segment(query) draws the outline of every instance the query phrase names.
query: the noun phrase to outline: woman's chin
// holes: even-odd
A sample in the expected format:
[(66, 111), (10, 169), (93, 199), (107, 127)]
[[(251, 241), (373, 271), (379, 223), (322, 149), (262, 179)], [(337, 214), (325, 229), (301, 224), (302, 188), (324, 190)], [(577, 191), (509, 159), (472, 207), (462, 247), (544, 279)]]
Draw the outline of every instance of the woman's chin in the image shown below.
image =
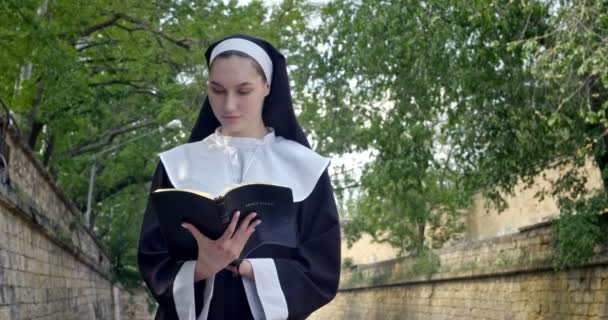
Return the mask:
[(229, 135), (233, 135), (242, 131), (242, 126), (238, 124), (240, 123), (228, 122), (224, 122), (222, 125), (222, 132), (225, 134)]

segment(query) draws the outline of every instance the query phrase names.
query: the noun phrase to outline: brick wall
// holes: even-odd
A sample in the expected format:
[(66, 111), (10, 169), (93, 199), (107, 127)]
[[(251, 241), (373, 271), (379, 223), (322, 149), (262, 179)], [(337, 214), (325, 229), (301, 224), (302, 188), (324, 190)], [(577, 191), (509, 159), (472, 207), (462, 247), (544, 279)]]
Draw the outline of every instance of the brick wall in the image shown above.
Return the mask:
[(122, 319), (149, 319), (153, 317), (148, 309), (147, 296), (144, 290), (128, 291), (111, 281), (109, 258), (93, 235), (80, 224), (80, 213), (56, 185), (52, 178), (24, 144), (15, 131), (9, 130), (5, 139), (10, 148), (9, 167), (10, 184), (0, 186), (0, 319), (115, 319), (122, 316)]
[[(556, 272), (552, 267), (552, 229), (550, 223), (542, 223), (521, 230), (517, 233), (487, 240), (459, 244), (436, 252), (441, 262), (440, 266), (434, 273), (414, 272), (412, 266), (417, 262), (410, 258), (397, 259), (370, 265), (362, 266), (350, 271), (343, 271), (338, 296), (328, 305), (316, 312), (310, 319), (604, 319), (608, 319), (608, 246), (596, 247), (596, 254), (590, 262), (572, 270)], [(604, 230), (608, 232), (608, 218), (604, 214), (603, 221)]]

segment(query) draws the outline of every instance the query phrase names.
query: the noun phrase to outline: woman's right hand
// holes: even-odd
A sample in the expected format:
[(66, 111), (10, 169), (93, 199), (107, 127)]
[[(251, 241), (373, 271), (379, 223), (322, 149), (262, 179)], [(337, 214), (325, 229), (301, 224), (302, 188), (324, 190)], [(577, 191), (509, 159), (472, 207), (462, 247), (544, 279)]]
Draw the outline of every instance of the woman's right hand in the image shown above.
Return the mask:
[(188, 229), (197, 242), (198, 250), (198, 256), (195, 271), (195, 282), (211, 277), (226, 267), (234, 260), (238, 259), (247, 241), (255, 230), (255, 228), (261, 221), (259, 220), (252, 222), (253, 218), (257, 215), (255, 212), (250, 213), (242, 222), (238, 228), (236, 228), (240, 212), (237, 211), (232, 217), (230, 224), (221, 237), (216, 240), (212, 240), (201, 233), (192, 225), (188, 223), (183, 223), (182, 226)]

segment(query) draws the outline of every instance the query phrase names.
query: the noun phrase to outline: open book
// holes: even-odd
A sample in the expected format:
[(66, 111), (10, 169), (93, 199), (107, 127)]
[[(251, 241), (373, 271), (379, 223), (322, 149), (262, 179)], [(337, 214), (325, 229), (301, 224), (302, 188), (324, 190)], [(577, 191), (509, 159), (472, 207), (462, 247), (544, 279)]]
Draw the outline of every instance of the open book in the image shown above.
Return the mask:
[(151, 204), (157, 214), (162, 234), (167, 244), (170, 256), (177, 260), (195, 260), (197, 256), (197, 243), (188, 230), (180, 226), (184, 222), (191, 223), (202, 233), (212, 240), (216, 240), (224, 233), (230, 222), (232, 216), (237, 210), (241, 212), (238, 226), (247, 215), (252, 212), (258, 213), (256, 219), (261, 219), (262, 223), (258, 225), (242, 251), (240, 258), (245, 258), (257, 248), (265, 244), (279, 245), (293, 248), (297, 246), (297, 228), (295, 208), (291, 189), (276, 185), (257, 183), (235, 185), (216, 196), (195, 190), (181, 189), (158, 189), (151, 193)]

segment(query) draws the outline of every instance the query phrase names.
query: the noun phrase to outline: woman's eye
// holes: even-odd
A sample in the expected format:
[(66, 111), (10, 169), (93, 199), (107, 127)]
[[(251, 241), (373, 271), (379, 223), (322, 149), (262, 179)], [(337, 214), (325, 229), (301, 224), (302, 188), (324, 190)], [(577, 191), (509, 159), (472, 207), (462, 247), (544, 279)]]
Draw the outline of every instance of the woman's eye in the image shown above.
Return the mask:
[(247, 95), (251, 93), (251, 91), (239, 91), (239, 93), (238, 91), (239, 95)]
[(212, 88), (212, 92), (216, 94), (222, 94), (226, 92), (224, 90), (216, 89)]

